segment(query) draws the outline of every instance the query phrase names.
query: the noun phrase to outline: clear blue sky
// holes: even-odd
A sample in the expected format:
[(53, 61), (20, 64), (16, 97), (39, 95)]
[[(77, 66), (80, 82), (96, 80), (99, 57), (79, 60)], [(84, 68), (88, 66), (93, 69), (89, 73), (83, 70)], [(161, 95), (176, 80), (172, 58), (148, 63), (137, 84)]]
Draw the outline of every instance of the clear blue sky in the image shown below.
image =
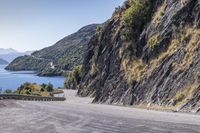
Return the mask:
[(76, 31), (80, 28), (86, 25), (94, 23), (101, 23), (105, 21), (110, 18), (116, 6), (122, 5), (124, 0), (0, 0), (0, 48), (13, 48), (19, 50), (19, 51), (34, 50), (40, 49), (44, 47), (52, 45), (60, 39)]

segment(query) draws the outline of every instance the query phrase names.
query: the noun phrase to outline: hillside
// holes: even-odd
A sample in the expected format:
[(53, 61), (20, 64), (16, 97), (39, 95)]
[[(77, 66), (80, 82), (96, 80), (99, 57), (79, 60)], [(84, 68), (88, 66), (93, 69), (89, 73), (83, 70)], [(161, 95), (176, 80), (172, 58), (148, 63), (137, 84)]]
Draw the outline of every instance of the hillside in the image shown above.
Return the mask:
[(8, 62), (0, 58), (0, 65), (4, 65), (9, 63)]
[(93, 102), (140, 106), (143, 107), (151, 106), (153, 108), (171, 109), (175, 110), (188, 112), (189, 111), (195, 112), (199, 111), (200, 104), (200, 4), (199, 0), (130, 0), (125, 2), (123, 6), (116, 9), (111, 19), (110, 19), (100, 28), (98, 30), (88, 45), (87, 53), (84, 59), (81, 83), (75, 84), (80, 96), (94, 96), (95, 98)]
[(16, 71), (21, 70), (33, 70), (38, 71), (38, 75), (45, 76), (51, 76), (64, 75), (66, 71), (71, 70), (71, 69), (74, 65), (78, 65), (82, 63), (82, 59), (85, 49), (86, 51), (87, 44), (91, 38), (95, 33), (97, 25), (93, 24), (94, 25), (89, 25), (84, 27), (75, 33), (68, 36), (59, 41), (55, 44), (52, 46), (42, 49), (31, 54), (31, 56), (25, 56), (19, 57), (17, 58), (6, 67), (7, 70), (12, 70)]

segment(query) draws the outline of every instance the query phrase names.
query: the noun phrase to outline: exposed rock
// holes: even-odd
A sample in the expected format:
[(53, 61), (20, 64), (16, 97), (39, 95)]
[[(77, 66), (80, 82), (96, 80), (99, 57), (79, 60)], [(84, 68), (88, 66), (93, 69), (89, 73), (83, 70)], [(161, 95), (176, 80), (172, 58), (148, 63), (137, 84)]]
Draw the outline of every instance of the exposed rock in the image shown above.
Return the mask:
[[(150, 2), (151, 6), (150, 11), (150, 20), (148, 17), (139, 28), (135, 27), (133, 29), (133, 33), (127, 33), (124, 40), (123, 33), (132, 29), (124, 21), (123, 16), (130, 8), (134, 8), (138, 4), (127, 6), (127, 2), (120, 11), (118, 7), (113, 15), (113, 17), (106, 22), (91, 40), (88, 46), (87, 52), (83, 64), (83, 77), (81, 83), (77, 86), (79, 95), (84, 96), (95, 96), (94, 102), (103, 103), (107, 103), (129, 105), (146, 105), (150, 103), (153, 105), (160, 105), (171, 108), (175, 110), (187, 112), (193, 110), (199, 111), (200, 93), (200, 37), (200, 4), (199, 0), (145, 0), (140, 3)], [(135, 20), (136, 20), (141, 16), (136, 16)], [(126, 39), (129, 34), (130, 38)], [(136, 8), (140, 11), (140, 8)]]

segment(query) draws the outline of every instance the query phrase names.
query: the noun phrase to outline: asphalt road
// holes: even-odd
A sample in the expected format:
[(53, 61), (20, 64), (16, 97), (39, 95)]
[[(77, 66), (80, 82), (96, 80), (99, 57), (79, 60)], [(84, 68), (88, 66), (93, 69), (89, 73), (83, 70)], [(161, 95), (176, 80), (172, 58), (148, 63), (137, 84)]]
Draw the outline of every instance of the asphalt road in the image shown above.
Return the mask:
[(145, 110), (126, 107), (112, 106), (108, 105), (90, 104), (92, 99), (88, 98), (80, 98), (75, 96), (75, 91), (67, 91), (66, 93), (67, 101), (63, 102), (42, 102), (20, 101), (0, 101), (0, 133), (200, 133), (200, 116), (198, 115), (175, 113), (162, 112)]

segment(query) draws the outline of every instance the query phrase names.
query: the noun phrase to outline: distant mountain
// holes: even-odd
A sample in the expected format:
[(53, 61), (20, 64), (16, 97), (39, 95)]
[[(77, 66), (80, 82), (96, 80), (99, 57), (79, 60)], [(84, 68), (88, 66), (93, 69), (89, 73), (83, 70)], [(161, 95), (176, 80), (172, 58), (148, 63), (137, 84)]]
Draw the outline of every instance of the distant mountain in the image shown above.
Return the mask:
[(0, 65), (4, 65), (8, 64), (8, 62), (0, 58)]
[(16, 58), (20, 56), (29, 55), (35, 51), (32, 51), (20, 52), (11, 48), (7, 49), (0, 48), (0, 58), (1, 58), (7, 61), (7, 62), (11, 62), (12, 61)]
[(54, 76), (61, 75), (65, 74), (66, 71), (71, 70), (73, 66), (81, 64), (83, 60), (83, 55), (86, 50), (89, 41), (95, 33), (98, 25), (97, 24), (93, 24), (91, 25), (85, 26), (75, 33), (68, 36), (59, 41), (55, 44), (52, 46), (42, 49), (31, 54), (31, 56), (22, 56), (17, 58), (6, 67), (7, 70), (12, 70), (16, 71), (21, 70), (34, 70), (38, 71), (38, 75), (45, 76)]
[(14, 53), (20, 53), (18, 51), (11, 48), (7, 49), (0, 48), (0, 54), (2, 55)]

